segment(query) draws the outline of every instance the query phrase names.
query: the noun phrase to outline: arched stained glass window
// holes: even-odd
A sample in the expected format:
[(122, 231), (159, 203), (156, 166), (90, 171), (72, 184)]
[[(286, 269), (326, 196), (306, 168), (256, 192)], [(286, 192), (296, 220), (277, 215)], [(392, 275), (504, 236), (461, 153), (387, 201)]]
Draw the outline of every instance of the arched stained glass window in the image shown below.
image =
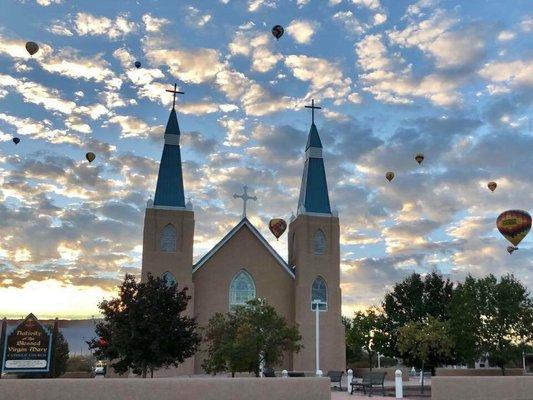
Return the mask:
[(326, 283), (322, 277), (317, 277), (314, 281), (312, 286), (311, 299), (311, 306), (312, 310), (316, 310), (316, 304), (313, 304), (313, 301), (318, 300), (325, 304), (320, 304), (319, 309), (321, 311), (327, 311), (327, 288)]
[(161, 241), (160, 248), (162, 252), (176, 252), (176, 246), (177, 236), (176, 229), (171, 224), (167, 224), (163, 229), (161, 237)]
[(326, 239), (325, 235), (321, 229), (317, 230), (314, 236), (313, 244), (314, 248), (314, 254), (324, 254), (326, 249)]
[(174, 285), (177, 282), (173, 274), (167, 271), (162, 276), (163, 279), (167, 285), (168, 286)]
[(235, 276), (232, 281), (230, 285), (229, 302), (230, 310), (236, 306), (246, 305), (246, 302), (250, 300), (255, 298), (256, 292), (255, 285), (253, 279), (249, 273), (244, 270), (240, 270)]

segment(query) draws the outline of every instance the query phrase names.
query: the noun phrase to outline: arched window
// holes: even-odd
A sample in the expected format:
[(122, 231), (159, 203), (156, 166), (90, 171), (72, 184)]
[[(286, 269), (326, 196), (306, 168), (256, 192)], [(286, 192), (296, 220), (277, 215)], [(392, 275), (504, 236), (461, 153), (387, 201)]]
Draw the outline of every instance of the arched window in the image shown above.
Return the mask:
[(167, 271), (162, 275), (162, 279), (164, 280), (167, 285), (167, 286), (171, 286), (177, 283), (177, 282), (173, 274)]
[(170, 223), (164, 227), (162, 232), (161, 239), (160, 248), (162, 252), (176, 252), (176, 236), (177, 238), (176, 230)]
[(230, 310), (236, 306), (245, 305), (248, 300), (254, 299), (256, 295), (256, 291), (255, 286), (253, 279), (249, 273), (244, 270), (240, 270), (235, 276), (232, 281), (230, 285), (229, 302)]
[(321, 229), (317, 230), (314, 236), (313, 243), (314, 250), (314, 254), (324, 254), (326, 249), (326, 239), (325, 235)]
[(319, 309), (321, 311), (327, 311), (327, 288), (326, 283), (322, 277), (317, 277), (314, 281), (312, 286), (311, 297), (311, 306), (312, 310), (316, 310), (316, 304), (313, 304), (313, 301), (318, 300), (325, 304), (320, 304)]

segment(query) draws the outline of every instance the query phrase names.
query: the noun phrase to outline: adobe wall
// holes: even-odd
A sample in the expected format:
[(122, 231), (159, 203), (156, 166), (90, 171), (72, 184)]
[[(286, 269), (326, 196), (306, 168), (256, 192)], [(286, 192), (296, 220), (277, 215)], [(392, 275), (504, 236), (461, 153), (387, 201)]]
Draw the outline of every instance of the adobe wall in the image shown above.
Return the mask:
[[(474, 369), (472, 368), (466, 369), (436, 368), (435, 376), (502, 376), (501, 369), (497, 368), (484, 368)], [(505, 370), (505, 376), (519, 376), (523, 375), (523, 370), (519, 368), (510, 368)]]
[(227, 400), (242, 399), (269, 400), (273, 399), (280, 400), (330, 400), (331, 396), (329, 379), (325, 378), (209, 378), (175, 378), (141, 379), (127, 379), (0, 379), (0, 391), (2, 400), (75, 400), (114, 400), (118, 399), (139, 400), (164, 400), (177, 398), (191, 400)]
[(533, 377), (525, 376), (475, 377), (449, 377), (437, 376), (432, 378), (431, 385), (432, 400), (525, 400), (533, 398)]

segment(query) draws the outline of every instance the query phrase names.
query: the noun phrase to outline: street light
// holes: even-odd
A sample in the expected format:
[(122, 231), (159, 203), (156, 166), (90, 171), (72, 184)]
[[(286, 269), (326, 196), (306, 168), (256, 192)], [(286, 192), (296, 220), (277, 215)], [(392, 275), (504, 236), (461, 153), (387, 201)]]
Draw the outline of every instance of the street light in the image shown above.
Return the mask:
[(322, 305), (326, 305), (327, 303), (322, 301), (318, 299), (312, 300), (312, 304), (315, 305), (315, 325), (316, 335), (315, 333), (316, 339), (316, 375), (321, 377), (322, 373), (320, 370), (319, 361), (320, 354), (319, 343), (319, 335), (320, 331), (319, 326), (319, 320), (320, 306)]

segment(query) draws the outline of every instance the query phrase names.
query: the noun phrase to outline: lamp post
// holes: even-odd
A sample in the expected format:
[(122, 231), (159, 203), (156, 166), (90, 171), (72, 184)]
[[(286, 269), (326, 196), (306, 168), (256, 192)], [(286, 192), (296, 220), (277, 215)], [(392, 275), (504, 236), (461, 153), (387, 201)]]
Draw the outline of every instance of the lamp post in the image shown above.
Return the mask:
[(319, 316), (320, 310), (320, 305), (324, 305), (328, 304), (318, 299), (316, 299), (312, 301), (312, 303), (315, 307), (315, 328), (316, 334), (315, 332), (316, 342), (316, 356), (315, 354), (316, 360), (316, 373), (317, 377), (322, 375), (322, 371), (320, 370), (320, 366), (319, 362), (320, 358), (319, 336), (320, 332), (320, 326), (319, 322), (320, 318)]

